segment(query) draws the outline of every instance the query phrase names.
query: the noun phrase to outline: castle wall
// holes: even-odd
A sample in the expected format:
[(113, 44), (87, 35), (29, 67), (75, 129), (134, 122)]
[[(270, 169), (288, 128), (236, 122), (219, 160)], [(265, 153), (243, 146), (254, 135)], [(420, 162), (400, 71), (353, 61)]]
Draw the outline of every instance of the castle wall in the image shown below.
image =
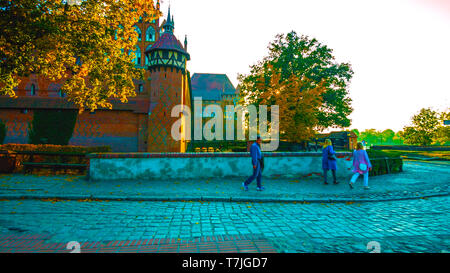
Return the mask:
[(68, 145), (87, 146), (111, 146), (113, 152), (139, 152), (139, 124), (140, 114), (137, 114), (130, 111), (98, 110), (93, 113), (87, 112), (87, 111), (78, 116), (73, 135)]
[[(137, 152), (146, 150), (146, 127), (147, 123), (145, 114), (137, 114), (130, 111), (96, 111), (93, 115), (89, 112), (84, 112), (78, 116), (73, 135), (68, 145), (85, 146), (111, 146), (113, 152)], [(26, 113), (19, 109), (1, 109), (0, 114), (0, 119), (7, 125), (7, 133), (4, 143), (28, 144), (28, 125), (33, 121), (33, 111), (29, 109)]]
[(19, 109), (2, 109), (0, 112), (0, 118), (6, 126), (7, 130), (6, 137), (4, 141), (5, 144), (9, 143), (26, 144), (28, 143), (28, 124), (32, 122), (33, 116), (33, 111), (27, 111), (27, 114)]

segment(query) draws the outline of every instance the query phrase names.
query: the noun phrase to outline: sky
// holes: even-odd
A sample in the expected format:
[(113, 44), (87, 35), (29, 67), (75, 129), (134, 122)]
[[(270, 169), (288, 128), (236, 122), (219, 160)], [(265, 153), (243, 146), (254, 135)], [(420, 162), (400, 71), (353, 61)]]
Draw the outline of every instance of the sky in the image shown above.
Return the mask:
[(411, 117), (422, 108), (430, 107), (434, 110), (440, 111), (449, 110), (450, 104), (450, 0), (275, 0), (169, 0), (161, 2), (161, 9), (166, 17), (169, 4), (175, 21), (175, 35), (183, 42), (186, 34), (188, 38), (188, 50), (191, 56), (188, 68), (191, 73), (216, 73), (227, 74), (234, 85), (238, 84), (237, 77), (238, 73), (245, 74), (251, 71), (249, 67), (268, 55), (268, 44), (275, 39), (275, 34), (293, 32), (315, 38), (332, 49), (337, 62), (349, 62), (355, 73), (349, 87), (349, 92), (354, 110), (350, 117), (352, 121), (351, 129), (356, 128), (360, 130), (373, 128), (378, 130), (391, 129), (398, 131), (410, 123)]

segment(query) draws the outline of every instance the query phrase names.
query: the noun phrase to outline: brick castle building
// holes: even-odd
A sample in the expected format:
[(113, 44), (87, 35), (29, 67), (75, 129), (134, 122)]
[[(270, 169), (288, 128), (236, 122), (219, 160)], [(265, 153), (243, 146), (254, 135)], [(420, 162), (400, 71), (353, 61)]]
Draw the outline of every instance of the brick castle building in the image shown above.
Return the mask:
[[(175, 141), (171, 136), (172, 125), (180, 118), (171, 118), (172, 108), (177, 105), (191, 106), (191, 93), (189, 72), (186, 68), (186, 63), (191, 59), (187, 49), (187, 39), (183, 44), (174, 36), (174, 20), (171, 16), (169, 7), (167, 18), (160, 26), (159, 18), (149, 23), (139, 22), (135, 27), (139, 36), (136, 48), (136, 54), (135, 65), (141, 68), (145, 68), (145, 80), (135, 80), (137, 97), (129, 98), (128, 104), (112, 100), (113, 109), (98, 109), (94, 112), (86, 111), (78, 115), (74, 131), (69, 145), (92, 146), (110, 146), (114, 152), (186, 152), (186, 141)], [(33, 118), (33, 111), (37, 109), (77, 109), (74, 104), (67, 101), (61, 90), (62, 82), (52, 82), (42, 77), (34, 75), (23, 79), (15, 91), (18, 98), (0, 96), (0, 119), (7, 125), (7, 134), (4, 143), (28, 143), (28, 127)], [(156, 9), (160, 9), (159, 0)]]

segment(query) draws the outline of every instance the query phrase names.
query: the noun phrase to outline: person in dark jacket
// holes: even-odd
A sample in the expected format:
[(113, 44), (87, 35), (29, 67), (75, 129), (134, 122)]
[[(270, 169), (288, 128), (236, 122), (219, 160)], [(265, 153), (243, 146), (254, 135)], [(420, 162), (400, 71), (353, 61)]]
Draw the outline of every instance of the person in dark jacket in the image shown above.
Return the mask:
[(338, 184), (337, 180), (336, 179), (336, 172), (337, 168), (336, 159), (335, 153), (333, 149), (331, 140), (330, 139), (326, 139), (323, 147), (322, 154), (322, 165), (324, 177), (324, 184), (328, 186), (327, 177), (328, 170), (331, 170), (333, 177), (333, 182), (334, 184)]
[(251, 148), (250, 149), (250, 155), (252, 160), (253, 172), (253, 173), (242, 185), (245, 191), (248, 191), (248, 185), (253, 182), (252, 181), (256, 179), (257, 183), (257, 189), (258, 191), (262, 191), (265, 189), (262, 185), (262, 170), (263, 166), (262, 162), (263, 158), (260, 146), (261, 142), (261, 140), (260, 136), (258, 136), (256, 142), (252, 144)]

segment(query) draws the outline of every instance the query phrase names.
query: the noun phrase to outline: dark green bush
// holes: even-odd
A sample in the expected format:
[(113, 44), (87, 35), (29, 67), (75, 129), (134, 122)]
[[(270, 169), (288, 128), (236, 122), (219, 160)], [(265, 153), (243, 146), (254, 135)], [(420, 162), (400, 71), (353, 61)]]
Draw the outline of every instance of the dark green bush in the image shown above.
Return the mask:
[(402, 158), (375, 158), (371, 159), (372, 166), (372, 170), (369, 172), (369, 176), (374, 176), (386, 174), (391, 173), (397, 173), (402, 171), (403, 169), (403, 162)]
[[(42, 162), (63, 163), (86, 164), (89, 162), (89, 159), (83, 156), (78, 156), (78, 154), (99, 153), (104, 153), (111, 152), (111, 146), (84, 147), (86, 146), (71, 146), (49, 145), (18, 144), (5, 144), (0, 146), (0, 150), (5, 150), (15, 152), (19, 152), (16, 156), (16, 159), (20, 166), (24, 162)], [(34, 155), (22, 154), (19, 153), (21, 152), (29, 152), (44, 153), (40, 155)], [(61, 153), (61, 155), (44, 155), (47, 153)]]
[(7, 130), (6, 126), (2, 121), (1, 119), (0, 121), (0, 144), (3, 144), (5, 137), (6, 139), (6, 134)]
[(66, 145), (68, 144), (72, 136), (74, 129), (78, 113), (76, 110), (54, 110), (45, 109), (41, 110), (35, 110), (32, 122), (29, 125), (29, 144), (43, 144)]

